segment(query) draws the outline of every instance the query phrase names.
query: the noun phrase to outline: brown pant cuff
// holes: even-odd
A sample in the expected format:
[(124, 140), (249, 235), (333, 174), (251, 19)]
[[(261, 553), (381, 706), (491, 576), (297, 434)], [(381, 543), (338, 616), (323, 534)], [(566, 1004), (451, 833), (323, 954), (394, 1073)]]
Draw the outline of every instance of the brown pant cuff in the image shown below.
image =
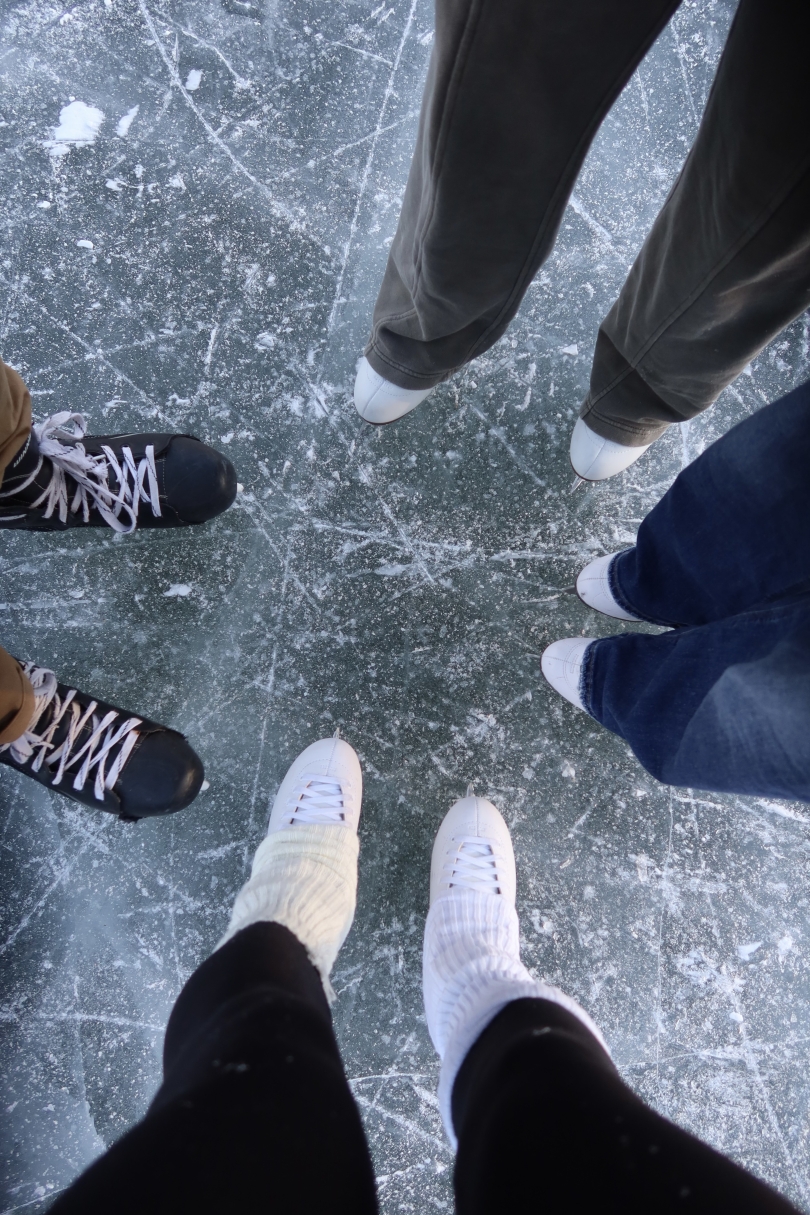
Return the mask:
[(17, 372), (0, 360), (0, 485), (7, 467), (20, 451), (29, 435), (32, 424), (31, 401), (30, 394), (25, 384)]
[(31, 683), (19, 664), (4, 651), (0, 650), (0, 746), (17, 740), (24, 734), (33, 716), (35, 707), (35, 695)]

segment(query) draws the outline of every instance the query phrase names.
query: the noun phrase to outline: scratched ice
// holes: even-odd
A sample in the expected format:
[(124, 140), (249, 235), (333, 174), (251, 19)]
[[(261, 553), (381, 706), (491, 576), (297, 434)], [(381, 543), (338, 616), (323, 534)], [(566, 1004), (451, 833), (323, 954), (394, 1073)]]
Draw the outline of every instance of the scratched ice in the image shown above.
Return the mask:
[(622, 629), (590, 614), (569, 592), (584, 560), (625, 543), (680, 467), (732, 423), (808, 376), (808, 325), (798, 321), (699, 421), (670, 434), (621, 480), (572, 493), (565, 445), (586, 382), (595, 332), (692, 140), (733, 6), (728, 0), (686, 1), (616, 105), (585, 165), (556, 247), (504, 341), (399, 426), (378, 431), (359, 422), (348, 395), (405, 182), (431, 40), (430, 0), (109, 0), (13, 0), (2, 16), (2, 352), (29, 380), (38, 414), (84, 409), (97, 429), (176, 428), (206, 437), (231, 453), (245, 488), (231, 514), (195, 533), (2, 537), (1, 642), (118, 702), (179, 725), (204, 756), (211, 787), (179, 818), (125, 828), (0, 770), (2, 829), (2, 1077), (4, 1209), (35, 1213), (142, 1114), (159, 1081), (162, 1030), (180, 986), (221, 934), (282, 772), (300, 747), (339, 726), (363, 756), (366, 778), (358, 920), (335, 969), (337, 1032), (373, 1149), (383, 1211), (449, 1209), (452, 1161), (435, 1108), (436, 1064), (421, 1013), (420, 949), (431, 839), (444, 810), (470, 779), (503, 808), (515, 835), (526, 962), (578, 997), (601, 1024), (625, 1078), (649, 1101), (809, 1207), (810, 1008), (807, 873), (810, 813), (796, 805), (663, 789), (641, 770), (622, 743), (554, 696), (538, 676), (542, 645), (569, 632)]

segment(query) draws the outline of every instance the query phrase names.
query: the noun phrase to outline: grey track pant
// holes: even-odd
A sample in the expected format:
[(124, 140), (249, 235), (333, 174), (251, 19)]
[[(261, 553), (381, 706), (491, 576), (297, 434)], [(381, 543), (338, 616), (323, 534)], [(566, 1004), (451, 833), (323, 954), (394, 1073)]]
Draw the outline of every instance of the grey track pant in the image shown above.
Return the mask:
[[(375, 371), (404, 388), (424, 388), (440, 382), (498, 341), (514, 315), (532, 278), (551, 250), (570, 192), (599, 123), (678, 4), (678, 0), (437, 0), (436, 31), (416, 146), (398, 228), (375, 309), (367, 356)], [(598, 336), (590, 389), (581, 412), (594, 432), (629, 446), (648, 444), (668, 427), (705, 409), (775, 335), (810, 305), (810, 122), (807, 117), (807, 84), (810, 59), (810, 4), (805, 0), (741, 0), (694, 146)]]

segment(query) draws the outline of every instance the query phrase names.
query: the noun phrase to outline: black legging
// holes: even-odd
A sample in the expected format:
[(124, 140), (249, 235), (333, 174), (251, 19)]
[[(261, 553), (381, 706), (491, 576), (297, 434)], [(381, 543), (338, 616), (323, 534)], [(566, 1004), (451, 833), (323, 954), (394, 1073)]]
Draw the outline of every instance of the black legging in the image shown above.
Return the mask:
[[(346, 1080), (319, 976), (295, 936), (277, 924), (258, 923), (246, 928), (200, 966), (183, 989), (168, 1023), (164, 1052), (164, 1082), (144, 1119), (96, 1162), (53, 1204), (53, 1215), (179, 1215), (233, 1215), (276, 1209), (286, 1215), (373, 1215), (377, 1210), (373, 1170), (358, 1111)], [(603, 1049), (575, 1017), (546, 1000), (518, 1000), (507, 1006), (483, 1033), (463, 1063), (453, 1090), (453, 1117), (459, 1140), (455, 1182), (458, 1215), (514, 1215), (522, 1211), (646, 1213), (687, 1212), (786, 1215), (794, 1209), (766, 1186), (644, 1105), (622, 1082)]]
[(507, 1006), (482, 1034), (463, 1063), (453, 1089), (452, 1113), (460, 1144), (454, 1177), (458, 1215), (535, 1212), (613, 1215), (698, 1215), (785, 1215), (795, 1209), (766, 1185), (645, 1105), (622, 1081), (606, 1053), (579, 1020), (560, 1007), (544, 1000), (517, 1000)]

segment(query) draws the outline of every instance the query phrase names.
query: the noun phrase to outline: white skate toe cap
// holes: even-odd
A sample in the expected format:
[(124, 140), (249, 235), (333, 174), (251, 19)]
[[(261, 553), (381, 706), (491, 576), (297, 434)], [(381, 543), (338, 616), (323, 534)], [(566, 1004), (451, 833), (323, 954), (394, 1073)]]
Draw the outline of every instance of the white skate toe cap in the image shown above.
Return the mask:
[[(515, 860), (509, 831), (505, 821), (496, 807), (485, 798), (468, 796), (455, 802), (442, 821), (434, 843), (431, 865), (430, 892), (431, 905), (437, 898), (470, 888), (467, 883), (472, 880), (473, 886), (479, 885), (481, 892), (501, 894), (514, 906), (516, 887)], [(472, 879), (465, 858), (467, 852), (474, 858), (471, 862)], [(460, 868), (454, 882), (453, 866), (457, 862)], [(480, 870), (481, 882), (476, 881), (476, 870)]]
[(577, 579), (576, 586), (577, 595), (586, 605), (603, 614), (620, 620), (633, 621), (640, 618), (628, 612), (617, 603), (610, 588), (609, 573), (610, 567), (617, 554), (613, 553), (595, 559), (582, 570)]
[(597, 481), (610, 478), (625, 470), (641, 457), (651, 444), (632, 448), (601, 437), (591, 430), (581, 418), (576, 423), (571, 437), (570, 452), (570, 460), (575, 473), (584, 480)]
[(582, 668), (586, 652), (595, 639), (579, 637), (559, 640), (548, 646), (542, 654), (541, 665), (542, 673), (553, 689), (577, 707), (585, 710), (580, 691)]
[(373, 369), (364, 355), (358, 366), (354, 390), (354, 400), (357, 411), (364, 420), (373, 424), (380, 425), (395, 421), (411, 411), (430, 395), (434, 387), (422, 390), (411, 390), (402, 388), (386, 380)]

